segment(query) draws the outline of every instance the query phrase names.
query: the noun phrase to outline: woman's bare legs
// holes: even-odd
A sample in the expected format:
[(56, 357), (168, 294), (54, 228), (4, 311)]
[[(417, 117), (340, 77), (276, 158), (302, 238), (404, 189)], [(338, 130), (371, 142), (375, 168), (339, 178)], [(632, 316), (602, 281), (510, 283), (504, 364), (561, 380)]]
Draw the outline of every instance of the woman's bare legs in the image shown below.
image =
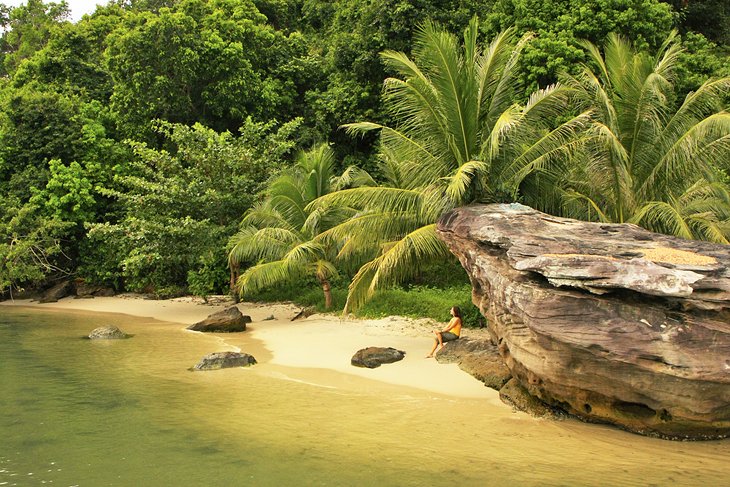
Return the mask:
[(437, 331), (433, 331), (434, 335), (435, 335), (434, 344), (432, 350), (426, 356), (426, 358), (432, 358), (436, 350), (439, 346), (443, 347), (443, 342), (441, 332)]

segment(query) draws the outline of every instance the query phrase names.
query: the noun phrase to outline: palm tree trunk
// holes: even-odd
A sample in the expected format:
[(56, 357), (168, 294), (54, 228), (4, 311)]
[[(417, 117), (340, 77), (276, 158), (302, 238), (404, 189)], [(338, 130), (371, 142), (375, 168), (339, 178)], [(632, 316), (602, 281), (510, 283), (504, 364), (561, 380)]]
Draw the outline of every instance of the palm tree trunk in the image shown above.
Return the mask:
[(325, 309), (329, 309), (332, 307), (333, 303), (330, 283), (325, 279), (321, 279), (320, 281), (325, 298)]
[(239, 303), (240, 297), (238, 293), (235, 289), (235, 284), (238, 279), (239, 275), (239, 265), (234, 265), (230, 267), (230, 293), (233, 298), (235, 303)]

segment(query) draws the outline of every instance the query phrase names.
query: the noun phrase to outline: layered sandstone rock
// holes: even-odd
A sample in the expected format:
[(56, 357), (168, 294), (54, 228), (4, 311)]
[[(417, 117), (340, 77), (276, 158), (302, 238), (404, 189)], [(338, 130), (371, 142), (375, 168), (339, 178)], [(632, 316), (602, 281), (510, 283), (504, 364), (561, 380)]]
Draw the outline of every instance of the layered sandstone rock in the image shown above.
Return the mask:
[(487, 318), (493, 338), (513, 377), (533, 396), (588, 420), (614, 423), (632, 431), (675, 438), (719, 438), (730, 434), (730, 247), (653, 234), (633, 225), (595, 224), (553, 217), (518, 204), (469, 206), (449, 212), (439, 221), (438, 233), (457, 256), (471, 277), (474, 301)]
[(482, 382), (487, 386), (498, 391), (511, 379), (511, 374), (501, 358), (496, 346), (487, 339), (474, 339), (463, 337), (448, 343), (436, 353), (435, 358), (440, 363), (455, 363), (463, 370)]

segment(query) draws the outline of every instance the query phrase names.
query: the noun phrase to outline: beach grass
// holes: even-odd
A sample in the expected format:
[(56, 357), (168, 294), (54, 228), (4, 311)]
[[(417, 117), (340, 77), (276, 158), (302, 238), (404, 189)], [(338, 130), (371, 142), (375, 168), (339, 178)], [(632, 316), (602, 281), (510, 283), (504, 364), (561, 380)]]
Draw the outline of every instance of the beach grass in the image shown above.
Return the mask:
[[(439, 322), (446, 322), (450, 317), (449, 311), (452, 306), (459, 306), (462, 311), (464, 325), (470, 327), (484, 326), (484, 319), (471, 301), (471, 287), (467, 284), (453, 284), (447, 287), (438, 288), (421, 285), (414, 285), (403, 288), (395, 288), (378, 291), (363, 307), (357, 310), (356, 316), (363, 318), (381, 318), (394, 315), (415, 318), (429, 318)], [(287, 285), (269, 289), (246, 297), (248, 301), (266, 302), (289, 301), (304, 307), (313, 307), (319, 312), (327, 312), (324, 306), (324, 298), (321, 288), (313, 282), (306, 285)], [(332, 286), (333, 302), (333, 309), (328, 311), (335, 313), (342, 313), (347, 297), (347, 288), (342, 285)]]

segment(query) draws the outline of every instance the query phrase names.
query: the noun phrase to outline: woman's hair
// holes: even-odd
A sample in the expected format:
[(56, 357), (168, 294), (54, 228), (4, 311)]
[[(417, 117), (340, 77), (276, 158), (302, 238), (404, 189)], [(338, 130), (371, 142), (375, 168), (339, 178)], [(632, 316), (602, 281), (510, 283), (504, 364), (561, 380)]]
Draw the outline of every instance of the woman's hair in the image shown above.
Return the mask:
[(454, 316), (460, 318), (461, 318), (461, 312), (459, 307), (457, 306), (453, 306), (452, 309), (454, 312)]

